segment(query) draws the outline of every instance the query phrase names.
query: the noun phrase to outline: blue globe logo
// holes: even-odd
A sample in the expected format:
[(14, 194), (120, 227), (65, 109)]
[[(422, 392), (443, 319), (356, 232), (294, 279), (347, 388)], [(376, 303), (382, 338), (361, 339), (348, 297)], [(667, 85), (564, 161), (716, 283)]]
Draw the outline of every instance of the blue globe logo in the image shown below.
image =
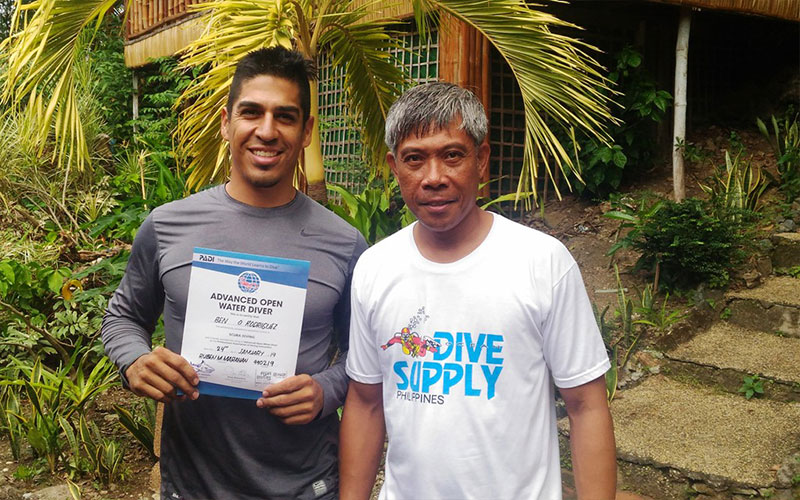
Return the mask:
[(238, 276), (238, 286), (240, 290), (246, 293), (252, 293), (258, 290), (260, 285), (260, 277), (255, 272), (249, 271), (245, 271)]

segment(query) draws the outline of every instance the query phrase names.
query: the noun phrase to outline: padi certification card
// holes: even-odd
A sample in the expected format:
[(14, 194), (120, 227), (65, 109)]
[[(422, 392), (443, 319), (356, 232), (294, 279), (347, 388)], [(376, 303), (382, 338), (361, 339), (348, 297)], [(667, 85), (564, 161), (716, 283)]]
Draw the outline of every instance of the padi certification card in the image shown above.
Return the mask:
[(200, 379), (198, 389), (201, 394), (257, 399), (265, 387), (295, 374), (310, 264), (304, 261), (194, 247), (181, 354), (195, 369)]

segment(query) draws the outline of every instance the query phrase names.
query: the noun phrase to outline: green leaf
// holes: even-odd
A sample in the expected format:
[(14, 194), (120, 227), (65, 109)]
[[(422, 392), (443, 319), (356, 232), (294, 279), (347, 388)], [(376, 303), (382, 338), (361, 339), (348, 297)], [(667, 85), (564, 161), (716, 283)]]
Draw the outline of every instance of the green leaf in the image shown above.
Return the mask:
[(72, 500), (81, 500), (82, 496), (80, 487), (75, 483), (68, 478), (66, 480), (68, 487), (69, 492), (71, 496)]
[(0, 277), (6, 282), (10, 284), (14, 284), (15, 277), (14, 270), (8, 262), (4, 261), (0, 263)]
[(612, 159), (613, 153), (612, 149), (607, 147), (603, 147), (603, 148), (599, 150), (598, 155), (601, 161), (606, 164), (610, 163)]
[(614, 151), (613, 158), (613, 163), (620, 169), (624, 168), (627, 163), (627, 158), (625, 154), (621, 151), (617, 150), (618, 151)]
[(756, 118), (757, 126), (759, 130), (765, 137), (769, 139), (770, 135), (765, 124), (760, 118)]
[(633, 222), (637, 221), (638, 217), (628, 213), (620, 211), (615, 210), (607, 212), (602, 216), (609, 218), (626, 221)]
[(64, 278), (58, 271), (54, 271), (47, 277), (47, 286), (50, 291), (54, 293), (60, 293)]
[(35, 427), (28, 428), (27, 438), (32, 448), (41, 456), (46, 454), (47, 450), (47, 443), (42, 433), (39, 429)]

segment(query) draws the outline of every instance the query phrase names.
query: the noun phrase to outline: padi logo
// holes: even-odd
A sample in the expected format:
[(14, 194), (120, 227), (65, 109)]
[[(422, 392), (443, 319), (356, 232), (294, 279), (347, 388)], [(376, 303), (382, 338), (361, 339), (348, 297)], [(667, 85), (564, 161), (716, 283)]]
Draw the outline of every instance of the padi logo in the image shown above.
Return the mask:
[(201, 254), (200, 256), (199, 254), (198, 260), (201, 262), (214, 262), (214, 256)]
[(254, 272), (250, 271), (246, 271), (241, 273), (238, 277), (238, 286), (241, 291), (247, 293), (253, 293), (259, 289), (261, 280), (259, 276)]

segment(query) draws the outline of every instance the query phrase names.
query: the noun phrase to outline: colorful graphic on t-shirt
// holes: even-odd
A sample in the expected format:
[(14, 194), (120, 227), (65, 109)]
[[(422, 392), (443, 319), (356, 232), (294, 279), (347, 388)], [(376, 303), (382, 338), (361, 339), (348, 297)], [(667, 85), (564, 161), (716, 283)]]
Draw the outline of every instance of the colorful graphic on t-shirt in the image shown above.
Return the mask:
[(409, 401), (438, 404), (444, 404), (446, 395), (458, 394), (468, 397), (494, 398), (504, 359), (501, 355), (505, 337), (501, 334), (437, 331), (431, 336), (423, 336), (418, 332), (429, 317), (422, 306), (411, 319), (408, 326), (403, 328), (381, 347), (385, 351), (394, 344), (400, 344), (404, 354), (414, 358), (426, 357), (427, 352), (433, 353), (432, 359), (407, 361), (401, 360), (393, 363), (393, 373), (396, 378), (397, 398)]
[(393, 337), (385, 344), (380, 347), (384, 350), (395, 344), (400, 344), (404, 354), (414, 357), (424, 357), (428, 351), (433, 352), (437, 352), (440, 344), (430, 337), (421, 338), (418, 334), (410, 332), (408, 328), (404, 327), (401, 332), (395, 333)]

